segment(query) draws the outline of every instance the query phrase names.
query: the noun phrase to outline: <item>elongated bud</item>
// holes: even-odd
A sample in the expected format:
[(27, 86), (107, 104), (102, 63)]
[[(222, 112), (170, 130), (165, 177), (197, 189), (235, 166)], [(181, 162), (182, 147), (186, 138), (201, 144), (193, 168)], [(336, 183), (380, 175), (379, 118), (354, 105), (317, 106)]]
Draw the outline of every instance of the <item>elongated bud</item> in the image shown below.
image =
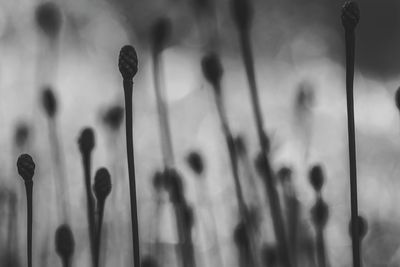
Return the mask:
[[(368, 231), (368, 224), (365, 218), (359, 215), (358, 218), (358, 223), (359, 237), (361, 241), (366, 235)], [(351, 221), (350, 219), (349, 226), (349, 235), (352, 236), (352, 232)]]
[(153, 51), (157, 53), (162, 51), (166, 46), (170, 38), (172, 25), (171, 27), (171, 21), (167, 18), (158, 18), (160, 19), (156, 20), (151, 29), (151, 37), (152, 39)]
[(278, 171), (277, 176), (282, 183), (289, 182), (291, 181), (292, 171), (289, 167), (283, 167)]
[(118, 64), (120, 72), (124, 80), (132, 80), (136, 74), (138, 70), (138, 59), (136, 51), (134, 47), (129, 45), (126, 45), (121, 48), (119, 56), (119, 62)]
[(78, 140), (79, 150), (80, 148), (81, 153), (86, 155), (91, 153), (95, 145), (95, 142), (94, 131), (89, 127), (83, 129)]
[(186, 158), (186, 161), (191, 168), (196, 174), (200, 175), (202, 174), (204, 169), (204, 165), (203, 160), (201, 156), (198, 152), (194, 151), (191, 151)]
[(57, 111), (57, 101), (52, 89), (50, 86), (45, 86), (42, 92), (42, 104), (45, 111), (47, 115), (51, 118), (53, 118), (55, 115)]
[(316, 192), (320, 192), (324, 183), (324, 177), (322, 168), (320, 165), (316, 165), (312, 167), (309, 174), (309, 179), (310, 183)]
[(35, 16), (38, 27), (50, 38), (56, 38), (59, 34), (62, 22), (61, 16), (61, 12), (59, 8), (55, 2), (45, 2), (38, 5), (35, 12)]
[(100, 200), (104, 201), (110, 193), (112, 187), (110, 174), (106, 168), (102, 168), (98, 169), (95, 175), (94, 181), (94, 185), (93, 187), (94, 193), (97, 199)]
[(237, 26), (240, 30), (247, 30), (250, 28), (252, 20), (253, 14), (253, 10), (250, 3), (251, 0), (231, 0), (231, 9), (233, 18)]
[(105, 113), (102, 119), (104, 123), (105, 124), (111, 129), (115, 131), (117, 131), (120, 127), (122, 123), (124, 114), (124, 108), (118, 105), (117, 105), (109, 108)]
[(34, 175), (35, 168), (35, 164), (31, 156), (27, 154), (24, 154), (20, 155), (17, 161), (17, 167), (19, 175), (26, 181), (28, 180), (32, 180), (32, 179)]
[(159, 191), (164, 188), (165, 184), (164, 173), (160, 171), (157, 171), (153, 176), (153, 181), (152, 179), (153, 186), (156, 191)]
[(329, 214), (329, 210), (328, 206), (322, 198), (318, 198), (317, 201), (311, 210), (311, 214), (313, 223), (318, 227), (323, 228), (325, 227), (328, 220)]
[[(207, 81), (212, 84), (212, 85), (218, 89), (223, 73), (223, 68), (218, 55), (215, 52), (211, 52), (206, 55), (203, 58), (201, 62), (203, 74)], [(221, 92), (216, 92), (219, 93)]]
[(357, 3), (353, 1), (346, 1), (342, 8), (342, 16), (341, 14), (342, 23), (346, 30), (354, 30), (358, 23), (360, 18), (360, 13), (359, 8)]
[(74, 252), (75, 244), (75, 243), (71, 229), (68, 225), (64, 224), (57, 228), (55, 235), (55, 241), (56, 253), (62, 258), (71, 258)]

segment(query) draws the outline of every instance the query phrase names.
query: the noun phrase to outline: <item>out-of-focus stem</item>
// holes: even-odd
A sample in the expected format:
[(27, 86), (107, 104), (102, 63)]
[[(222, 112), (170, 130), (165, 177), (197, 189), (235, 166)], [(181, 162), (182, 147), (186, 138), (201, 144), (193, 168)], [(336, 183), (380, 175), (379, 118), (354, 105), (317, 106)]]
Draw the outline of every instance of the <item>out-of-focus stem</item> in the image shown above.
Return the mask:
[(28, 267), (32, 267), (32, 217), (33, 211), (32, 202), (33, 182), (32, 180), (25, 180), (26, 193), (27, 197), (27, 253)]

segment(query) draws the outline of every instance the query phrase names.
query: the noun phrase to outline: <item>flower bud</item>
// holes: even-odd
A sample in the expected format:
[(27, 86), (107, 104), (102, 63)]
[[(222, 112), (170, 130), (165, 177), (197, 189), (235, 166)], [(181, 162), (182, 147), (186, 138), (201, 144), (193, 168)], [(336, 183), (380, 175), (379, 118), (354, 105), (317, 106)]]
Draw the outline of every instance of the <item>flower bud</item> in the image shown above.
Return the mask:
[[(211, 83), (214, 87), (215, 86), (219, 85), (223, 74), (223, 68), (218, 55), (215, 53), (211, 52), (204, 56), (201, 63), (202, 67), (203, 74), (207, 81)], [(216, 92), (219, 93), (221, 92)]]
[(23, 154), (21, 155), (20, 155), (17, 161), (17, 167), (19, 175), (26, 181), (31, 180), (32, 180), (34, 174), (35, 168), (35, 164), (31, 156), (27, 154)]
[(348, 30), (354, 30), (358, 23), (360, 18), (360, 13), (358, 5), (355, 1), (346, 1), (342, 8), (342, 13), (341, 17), (343, 26)]
[(204, 168), (204, 164), (201, 156), (198, 152), (194, 151), (193, 151), (189, 153), (189, 154), (186, 158), (187, 163), (196, 174), (201, 175), (203, 172)]
[(55, 2), (50, 2), (45, 2), (38, 5), (35, 11), (36, 22), (39, 28), (48, 36), (52, 38), (56, 38), (59, 34), (62, 22), (61, 16), (62, 18), (61, 12), (58, 6)]
[(79, 150), (80, 148), (81, 153), (85, 155), (90, 154), (93, 149), (95, 145), (95, 139), (93, 130), (89, 127), (83, 129), (80, 136), (78, 140)]
[(136, 51), (134, 47), (129, 45), (126, 45), (121, 48), (119, 56), (119, 62), (118, 64), (120, 72), (124, 80), (132, 80), (133, 78), (136, 74), (138, 70), (138, 60)]
[(309, 179), (310, 183), (314, 189), (315, 191), (320, 192), (322, 187), (324, 183), (324, 177), (322, 168), (320, 165), (316, 165), (312, 167), (309, 174)]
[(112, 187), (110, 175), (107, 169), (105, 168), (102, 168), (98, 169), (95, 175), (94, 182), (93, 190), (95, 195), (98, 200), (103, 200), (103, 202), (110, 193)]
[(70, 227), (68, 225), (64, 224), (57, 228), (55, 235), (55, 241), (56, 251), (58, 255), (62, 258), (71, 258), (74, 252), (75, 243), (74, 241), (73, 234)]

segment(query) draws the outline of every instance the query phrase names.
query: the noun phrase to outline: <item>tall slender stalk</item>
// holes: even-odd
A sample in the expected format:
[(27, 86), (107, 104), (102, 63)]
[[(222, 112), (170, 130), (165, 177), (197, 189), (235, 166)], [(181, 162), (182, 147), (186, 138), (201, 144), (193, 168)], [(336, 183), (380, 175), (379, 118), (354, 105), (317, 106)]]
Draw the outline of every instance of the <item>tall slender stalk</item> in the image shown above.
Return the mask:
[(131, 213), (132, 235), (133, 249), (134, 263), (134, 267), (140, 267), (140, 249), (139, 236), (137, 207), (136, 184), (135, 172), (133, 140), (132, 109), (133, 83), (133, 79), (137, 72), (138, 68), (138, 61), (136, 51), (132, 46), (127, 45), (121, 48), (119, 58), (119, 69), (123, 78), (123, 84), (125, 100), (126, 135), (127, 156), (129, 180)]
[(279, 196), (274, 183), (274, 174), (267, 155), (268, 153), (268, 144), (264, 129), (262, 115), (257, 88), (255, 75), (253, 55), (250, 40), (250, 31), (252, 15), (252, 10), (248, 0), (231, 0), (233, 16), (238, 28), (242, 56), (248, 81), (252, 105), (259, 141), (262, 153), (262, 157), (261, 157), (265, 170), (264, 180), (271, 209), (271, 213), (274, 229), (282, 260), (283, 265), (287, 267), (291, 267), (291, 261), (287, 243), (286, 234), (284, 227), (284, 221), (280, 203)]
[(28, 267), (32, 267), (32, 218), (33, 210), (32, 203), (33, 181), (33, 177), (35, 169), (35, 164), (31, 156), (27, 154), (23, 154), (18, 157), (17, 163), (17, 167), (19, 175), (24, 179), (26, 191), (27, 201), (27, 259)]
[(359, 232), (357, 220), (358, 216), (357, 183), (356, 154), (356, 150), (355, 137), (353, 92), (354, 70), (355, 44), (355, 28), (359, 21), (360, 15), (359, 9), (357, 3), (352, 1), (347, 1), (342, 8), (342, 23), (345, 29), (346, 57), (346, 91), (347, 107), (348, 129), (349, 154), (350, 176), (350, 186), (351, 208), (352, 245), (353, 265), (355, 267), (361, 267), (360, 243)]
[(202, 65), (204, 75), (214, 88), (216, 105), (222, 128), (229, 154), (230, 162), (234, 183), (236, 196), (239, 208), (239, 211), (246, 235), (251, 248), (249, 251), (251, 258), (247, 260), (251, 261), (252, 267), (256, 262), (256, 258), (253, 253), (255, 250), (255, 246), (252, 237), (252, 231), (248, 222), (249, 212), (248, 208), (245, 202), (240, 181), (238, 166), (238, 159), (233, 136), (229, 126), (225, 107), (221, 92), (221, 81), (223, 70), (219, 59), (217, 55), (213, 53), (210, 53), (203, 58)]
[(91, 128), (85, 128), (81, 133), (80, 137), (78, 141), (80, 151), (82, 156), (82, 160), (84, 171), (84, 176), (86, 193), (87, 203), (87, 214), (89, 233), (89, 240), (90, 244), (92, 261), (92, 266), (95, 262), (95, 238), (94, 240), (95, 232), (95, 213), (94, 209), (95, 205), (95, 201), (91, 189), (91, 154), (93, 149), (95, 145), (94, 133)]
[(106, 168), (100, 168), (95, 175), (95, 179), (93, 188), (97, 201), (97, 215), (98, 213), (96, 232), (95, 238), (96, 242), (95, 247), (95, 252), (96, 256), (95, 267), (99, 267), (100, 254), (101, 242), (101, 233), (103, 221), (105, 202), (106, 198), (111, 192), (111, 180), (109, 172)]

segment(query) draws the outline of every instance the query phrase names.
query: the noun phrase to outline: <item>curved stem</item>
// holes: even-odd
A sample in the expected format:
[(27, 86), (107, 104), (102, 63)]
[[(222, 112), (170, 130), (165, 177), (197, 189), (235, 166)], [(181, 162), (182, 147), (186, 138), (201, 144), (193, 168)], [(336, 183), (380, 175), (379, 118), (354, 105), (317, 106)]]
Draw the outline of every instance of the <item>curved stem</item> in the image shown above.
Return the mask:
[(26, 193), (27, 197), (27, 255), (28, 267), (32, 267), (32, 216), (33, 212), (32, 201), (33, 181), (31, 180), (25, 180)]
[(133, 84), (132, 80), (124, 80), (123, 83), (125, 96), (126, 126), (126, 134), (127, 156), (128, 165), (129, 183), (130, 192), (131, 212), (132, 234), (133, 249), (134, 263), (134, 267), (140, 267), (140, 257), (139, 238), (138, 219), (137, 210), (136, 187), (135, 170), (134, 159), (133, 136), (132, 113), (132, 104)]

